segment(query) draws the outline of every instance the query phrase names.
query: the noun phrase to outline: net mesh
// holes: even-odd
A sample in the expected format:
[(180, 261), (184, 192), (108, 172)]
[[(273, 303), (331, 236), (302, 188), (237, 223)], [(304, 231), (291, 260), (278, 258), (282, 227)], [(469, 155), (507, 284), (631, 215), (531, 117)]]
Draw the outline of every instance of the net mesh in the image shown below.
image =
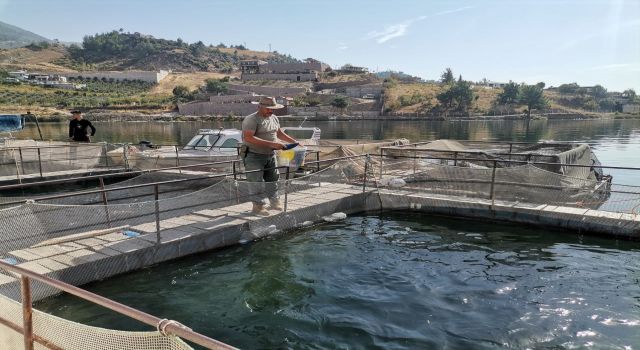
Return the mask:
[[(500, 200), (510, 202), (552, 205), (591, 209), (617, 213), (640, 214), (640, 186), (617, 184), (611, 181), (610, 177), (602, 176), (601, 171), (590, 167), (593, 156), (583, 147), (577, 147), (563, 156), (565, 164), (571, 161), (580, 166), (561, 166), (538, 164), (536, 160), (529, 163), (515, 163), (501, 162), (496, 159), (488, 159), (482, 155), (472, 155), (460, 156), (460, 160), (451, 159), (451, 153), (430, 151), (425, 155), (414, 151), (394, 152), (396, 158), (383, 158), (382, 162), (373, 162), (377, 175), (385, 186), (392, 179), (402, 179), (407, 183), (402, 189), (418, 192), (424, 192), (472, 198)], [(417, 153), (416, 158), (408, 158)]]
[[(141, 349), (164, 350), (191, 350), (192, 348), (180, 339), (176, 337), (167, 337), (156, 331), (146, 332), (133, 332), (113, 330), (89, 326), (60, 318), (34, 309), (33, 316), (33, 334), (37, 335), (39, 339), (44, 339), (49, 343), (66, 350), (137, 350)], [(22, 325), (22, 303), (0, 294), (0, 310), (2, 310), (2, 319), (14, 325)], [(24, 339), (22, 334), (5, 324), (0, 324), (0, 348), (4, 350), (24, 350)], [(41, 342), (35, 341), (33, 349), (50, 349)]]
[(73, 172), (96, 170), (112, 166), (114, 164), (109, 164), (106, 155), (114, 146), (109, 144), (55, 143), (48, 144), (38, 144), (31, 146), (7, 146), (0, 148), (0, 177), (5, 180), (30, 178), (42, 175), (53, 176), (58, 176)]

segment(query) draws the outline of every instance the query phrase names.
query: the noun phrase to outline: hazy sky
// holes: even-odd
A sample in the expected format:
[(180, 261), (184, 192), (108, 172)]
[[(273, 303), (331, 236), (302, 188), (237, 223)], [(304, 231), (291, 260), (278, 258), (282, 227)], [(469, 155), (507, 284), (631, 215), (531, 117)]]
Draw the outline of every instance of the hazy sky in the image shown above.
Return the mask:
[(498, 81), (534, 82), (545, 81), (549, 86), (574, 81), (582, 85), (602, 84), (611, 90), (634, 88), (640, 93), (640, 0), (533, 0), (363, 1), (299, 0), (277, 1), (76, 0), (0, 0), (0, 20), (18, 26), (49, 38), (65, 41), (81, 41), (84, 35), (122, 28), (126, 31), (146, 33), (162, 38), (174, 39), (179, 37), (188, 42), (244, 44), (251, 49), (264, 50), (272, 49), (299, 58), (314, 57), (337, 67), (346, 63), (366, 66), (374, 70), (399, 70), (428, 79), (437, 79), (441, 71), (448, 67), (468, 80), (488, 79)]

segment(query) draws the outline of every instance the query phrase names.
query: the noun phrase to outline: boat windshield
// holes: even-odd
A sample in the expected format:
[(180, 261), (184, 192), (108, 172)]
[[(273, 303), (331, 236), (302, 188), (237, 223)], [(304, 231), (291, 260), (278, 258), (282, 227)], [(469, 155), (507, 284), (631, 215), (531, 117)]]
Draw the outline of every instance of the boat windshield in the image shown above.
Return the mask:
[(285, 133), (295, 139), (300, 140), (305, 140), (312, 139), (314, 134), (314, 129), (291, 129), (287, 128), (283, 130)]
[(207, 150), (211, 149), (213, 147), (220, 137), (220, 135), (208, 134), (201, 135), (197, 135), (192, 138), (183, 149)]

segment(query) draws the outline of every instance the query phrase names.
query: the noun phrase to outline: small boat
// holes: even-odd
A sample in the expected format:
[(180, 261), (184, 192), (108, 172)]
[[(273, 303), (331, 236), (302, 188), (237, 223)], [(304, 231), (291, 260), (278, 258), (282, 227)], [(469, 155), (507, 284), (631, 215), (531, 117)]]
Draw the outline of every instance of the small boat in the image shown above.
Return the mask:
[(24, 129), (25, 124), (25, 120), (24, 116), (20, 115), (0, 115), (0, 132), (7, 132), (18, 131)]
[(228, 161), (238, 159), (238, 148), (242, 140), (242, 132), (237, 129), (200, 129), (184, 147), (172, 146), (154, 146), (151, 142), (143, 141), (136, 145), (128, 146), (118, 148), (107, 153), (113, 164), (126, 164), (130, 167), (145, 169), (151, 169), (164, 168), (185, 165)]

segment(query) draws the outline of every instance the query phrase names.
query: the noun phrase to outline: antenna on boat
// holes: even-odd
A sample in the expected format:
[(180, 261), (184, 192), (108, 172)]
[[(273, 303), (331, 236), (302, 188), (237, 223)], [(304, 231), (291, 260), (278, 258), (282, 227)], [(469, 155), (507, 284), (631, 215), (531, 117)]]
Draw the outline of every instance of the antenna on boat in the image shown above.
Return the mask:
[(303, 120), (299, 126), (297, 127), (302, 127), (302, 126), (307, 119), (307, 116), (305, 116)]

